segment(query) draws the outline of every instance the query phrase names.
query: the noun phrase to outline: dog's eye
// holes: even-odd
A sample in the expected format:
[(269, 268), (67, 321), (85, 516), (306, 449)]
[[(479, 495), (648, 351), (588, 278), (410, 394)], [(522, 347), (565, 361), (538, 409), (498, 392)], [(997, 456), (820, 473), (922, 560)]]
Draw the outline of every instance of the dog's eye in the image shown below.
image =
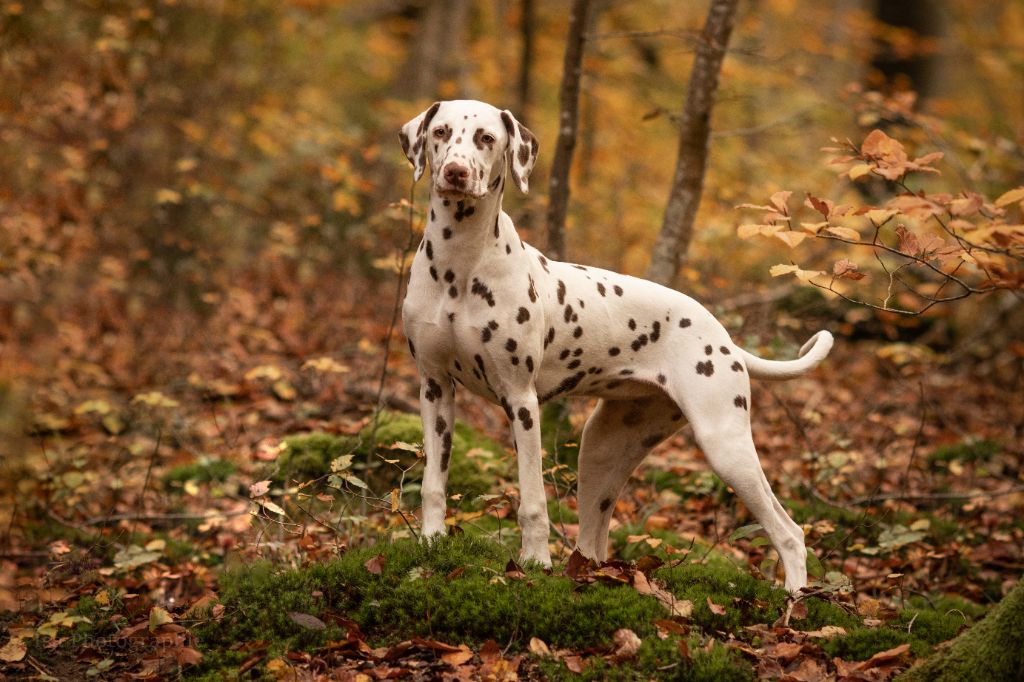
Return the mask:
[(481, 141), (486, 144), (492, 144), (497, 140), (492, 134), (485, 134), (480, 137)]
[(436, 138), (443, 138), (445, 135), (445, 129), (441, 127), (433, 129), (433, 136)]

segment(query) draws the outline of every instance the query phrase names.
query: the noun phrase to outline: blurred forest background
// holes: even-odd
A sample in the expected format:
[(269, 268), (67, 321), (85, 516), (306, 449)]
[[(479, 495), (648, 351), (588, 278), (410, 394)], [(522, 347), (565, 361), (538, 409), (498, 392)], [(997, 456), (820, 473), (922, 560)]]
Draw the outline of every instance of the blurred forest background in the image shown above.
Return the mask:
[[(416, 373), (392, 320), (399, 262), (409, 240), (408, 201), (425, 206), (426, 182), (414, 189), (397, 128), (437, 99), (474, 98), (512, 110), (541, 140), (530, 195), (507, 194), (505, 203), (524, 239), (544, 248), (547, 179), (558, 129), (558, 98), (571, 2), (526, 0), (0, 0), (0, 455), (4, 463), (0, 526), (7, 577), (0, 579), (0, 606), (17, 611), (27, 586), (52, 580), (53, 565), (110, 563), (95, 545), (144, 548), (156, 529), (194, 548), (175, 558), (163, 549), (129, 570), (164, 565), (163, 577), (140, 574), (132, 592), (168, 584), (168, 566), (189, 577), (178, 598), (193, 599), (213, 582), (198, 566), (217, 566), (231, 550), (260, 554), (268, 519), (248, 516), (250, 494), (227, 493), (202, 477), (159, 478), (176, 467), (225, 461), (239, 486), (268, 478), (285, 436), (301, 432), (360, 433), (381, 401), (397, 413), (416, 409)], [(829, 365), (800, 386), (757, 388), (754, 414), (769, 477), (794, 499), (842, 501), (843, 508), (882, 514), (856, 554), (849, 534), (820, 558), (874, 597), (892, 596), (895, 584), (922, 592), (950, 590), (982, 604), (998, 601), (1024, 568), (1022, 371), (1024, 312), (1012, 267), (999, 290), (905, 315), (855, 305), (794, 279), (771, 277), (770, 266), (792, 262), (831, 271), (843, 245), (810, 240), (796, 258), (786, 240), (742, 240), (736, 232), (751, 216), (738, 208), (793, 189), (792, 208), (811, 195), (871, 208), (895, 193), (882, 181), (855, 182), (822, 151), (881, 128), (916, 156), (939, 150), (945, 156), (913, 188), (997, 201), (1012, 225), (1022, 223), (1016, 188), (1024, 184), (1024, 2), (760, 0), (740, 3), (715, 102), (703, 199), (677, 285), (712, 308), (743, 346), (791, 356), (806, 330), (826, 326), (840, 337)], [(585, 28), (578, 129), (567, 220), (566, 259), (643, 276), (661, 223), (676, 160), (679, 119), (706, 3), (597, 0)], [(380, 514), (340, 515), (330, 527), (341, 545), (404, 530), (416, 507), (390, 498)], [(877, 262), (860, 250), (857, 299), (901, 306)], [(660, 466), (686, 479), (698, 452), (684, 435), (658, 455)], [(504, 444), (501, 414), (462, 396), (460, 415)], [(696, 535), (745, 519), (734, 505), (720, 517), (709, 506), (686, 508)], [(651, 533), (657, 498), (638, 498), (619, 509), (623, 523)], [(278, 486), (269, 492), (296, 521), (296, 489)], [(86, 589), (69, 585), (51, 607), (68, 609)], [(213, 519), (206, 527), (172, 523), (176, 513)], [(309, 545), (273, 550), (296, 564)], [(564, 427), (579, 430), (585, 411), (574, 407)], [(945, 536), (929, 535), (941, 518), (954, 525)], [(763, 559), (764, 547), (743, 547), (742, 557)], [(980, 199), (970, 215), (990, 217)]]

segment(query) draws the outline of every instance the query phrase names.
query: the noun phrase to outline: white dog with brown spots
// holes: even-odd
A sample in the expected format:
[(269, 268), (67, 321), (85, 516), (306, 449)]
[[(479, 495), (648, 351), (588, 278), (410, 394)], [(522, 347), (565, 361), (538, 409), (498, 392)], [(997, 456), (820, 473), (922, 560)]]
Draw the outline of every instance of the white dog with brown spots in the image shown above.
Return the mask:
[(601, 398), (584, 429), (579, 459), (579, 551), (599, 561), (607, 558), (608, 530), (614, 504), (630, 474), (652, 448), (678, 430), (688, 420), (712, 470), (734, 489), (763, 528), (781, 557), (787, 588), (793, 592), (806, 585), (804, 534), (777, 501), (762, 470), (751, 435), (749, 378), (788, 379), (804, 374), (825, 359), (834, 341), (828, 331), (819, 331), (803, 347), (796, 361), (770, 361), (754, 356), (735, 345), (722, 325), (694, 299), (658, 284), (600, 269), (553, 261), (520, 239), (508, 215), (502, 211), (502, 197), (507, 177), (525, 194), (538, 151), (537, 139), (508, 112), (478, 101), (437, 102), (402, 127), (399, 137), (417, 180), (429, 165), (432, 174), (429, 221), (414, 260), (403, 310), (404, 328), (421, 377), (421, 407), (426, 465), (422, 488), (422, 531), (427, 538), (443, 533), (456, 382), (503, 408), (510, 422), (518, 463), (523, 558), (550, 565), (549, 526), (542, 472), (539, 405), (555, 396), (580, 395)]

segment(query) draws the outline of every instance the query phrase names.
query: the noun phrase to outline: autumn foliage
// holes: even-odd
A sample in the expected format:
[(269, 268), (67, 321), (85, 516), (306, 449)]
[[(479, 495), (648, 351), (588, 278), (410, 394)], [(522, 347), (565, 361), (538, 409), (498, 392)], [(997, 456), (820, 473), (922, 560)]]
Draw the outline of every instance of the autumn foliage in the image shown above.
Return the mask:
[[(463, 392), (458, 397), (447, 539), (435, 548), (417, 543), (422, 470), (416, 370), (394, 319), (405, 264), (423, 226), (424, 182), (414, 189), (395, 132), (435, 98), (475, 97), (511, 108), (541, 139), (532, 195), (506, 194), (505, 205), (525, 240), (543, 246), (546, 180), (560, 126), (557, 102), (568, 17), (565, 3), (288, 0), (0, 0), (0, 677), (7, 679), (577, 679), (687, 679), (888, 680), (978, 622), (1015, 587), (1024, 564), (1024, 429), (1021, 283), (1024, 115), (1016, 83), (1024, 22), (1021, 4), (946, 0), (925, 13), (943, 29), (924, 33), (875, 14), (911, 4), (774, 0), (739, 4), (710, 123), (706, 178), (678, 288), (706, 303), (741, 345), (768, 357), (793, 358), (808, 329), (829, 328), (838, 339), (829, 361), (797, 383), (753, 385), (751, 415), (766, 476), (807, 536), (812, 591), (787, 601), (773, 549), (730, 490), (711, 474), (686, 428), (638, 468), (613, 510), (612, 561), (599, 566), (573, 555), (577, 527), (575, 481), (579, 436), (590, 405), (571, 405), (544, 416), (545, 468), (554, 570), (518, 563), (516, 462), (502, 412)], [(645, 272), (668, 197), (686, 79), (702, 37), (705, 3), (593, 3), (583, 42), (577, 135), (565, 232), (567, 259), (638, 274)]]

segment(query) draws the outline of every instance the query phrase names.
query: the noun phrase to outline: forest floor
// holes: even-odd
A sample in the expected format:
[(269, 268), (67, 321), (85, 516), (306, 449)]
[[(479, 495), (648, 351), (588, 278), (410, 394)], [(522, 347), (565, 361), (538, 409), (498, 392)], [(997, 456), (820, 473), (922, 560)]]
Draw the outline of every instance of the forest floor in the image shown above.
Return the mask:
[[(449, 538), (429, 548), (415, 542), (420, 464), (416, 373), (398, 329), (391, 340), (383, 392), (379, 394), (388, 316), (355, 309), (313, 329), (299, 299), (288, 314), (255, 298), (230, 313), (175, 327), (68, 323), (52, 341), (11, 355), (22, 385), (39, 387), (23, 398), (20, 414), (32, 421), (5, 469), (0, 586), (0, 670), (9, 678), (68, 679), (569, 679), (681, 679), (888, 680), (974, 622), (1018, 580), (1024, 567), (1024, 479), (1019, 364), (1024, 348), (1003, 348), (984, 356), (935, 352), (911, 343), (839, 339), (829, 361), (806, 378), (784, 384), (754, 384), (754, 434), (767, 478), (807, 535), (812, 588), (793, 602), (778, 587), (774, 551), (733, 494), (708, 470), (687, 428), (658, 448), (637, 471), (614, 508), (612, 561), (598, 567), (571, 555), (576, 531), (574, 480), (576, 441), (590, 405), (579, 401), (545, 419), (553, 569), (517, 563), (515, 468), (501, 412), (462, 392), (452, 472)], [(770, 344), (781, 358), (793, 355), (806, 330), (795, 329)]]

